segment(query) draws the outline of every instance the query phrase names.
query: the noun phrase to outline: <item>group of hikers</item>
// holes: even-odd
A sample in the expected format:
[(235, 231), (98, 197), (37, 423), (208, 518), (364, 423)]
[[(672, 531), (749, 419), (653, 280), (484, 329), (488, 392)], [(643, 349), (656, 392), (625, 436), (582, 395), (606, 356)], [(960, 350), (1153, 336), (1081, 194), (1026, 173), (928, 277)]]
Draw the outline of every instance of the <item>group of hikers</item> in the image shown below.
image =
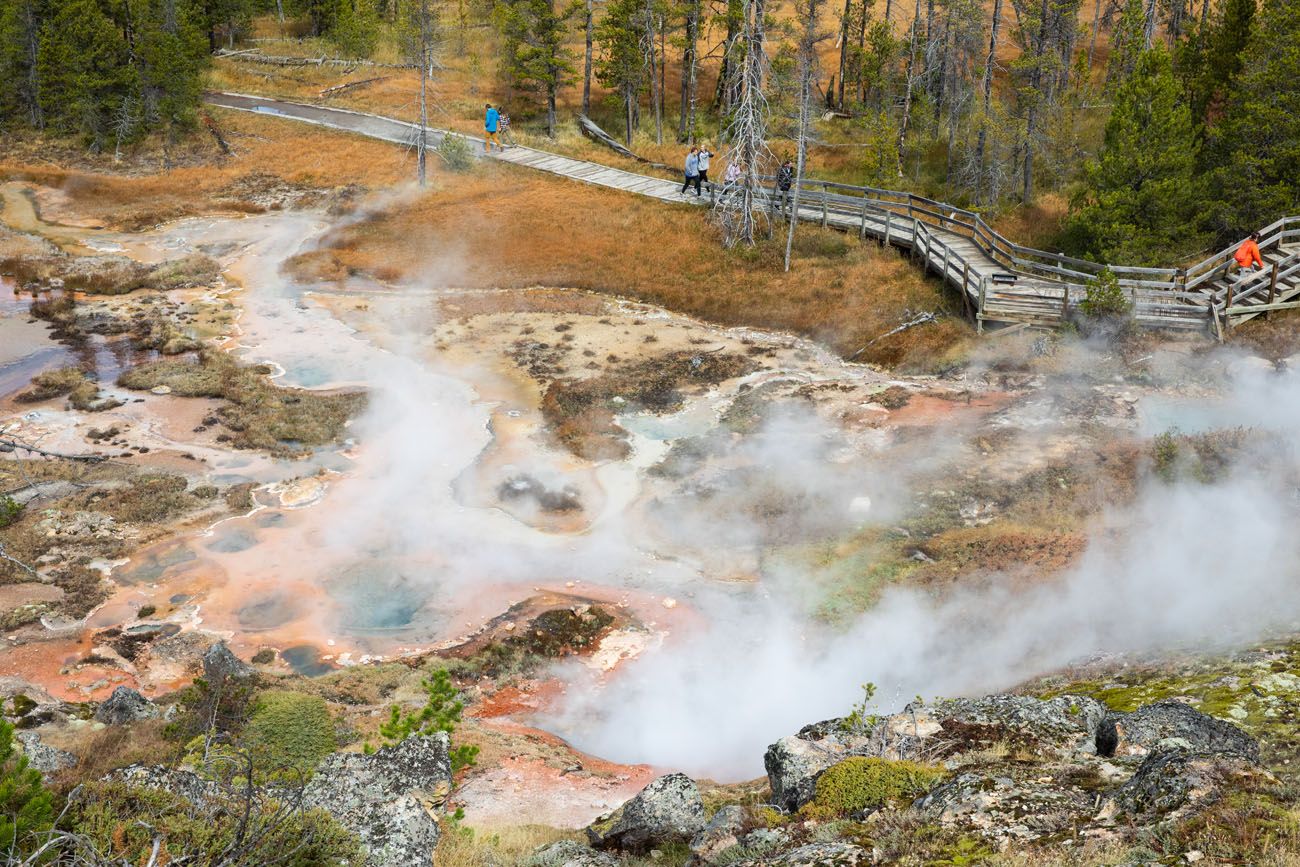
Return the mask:
[[(709, 174), (712, 159), (717, 155), (705, 146), (691, 146), (684, 160), (684, 182), (679, 194), (685, 196), (693, 185), (697, 197), (701, 197), (703, 184), (710, 183)], [(505, 111), (486, 103), (484, 121), (485, 131), (484, 144), (485, 152), (490, 153), (494, 143), (500, 151), (506, 146), (514, 146), (513, 138), (510, 134), (510, 117)], [(1239, 279), (1247, 273), (1262, 270), (1264, 265), (1258, 245), (1259, 233), (1252, 233), (1236, 250), (1228, 267), (1228, 275)], [(775, 184), (780, 208), (784, 213), (794, 179), (794, 168), (791, 160), (785, 159), (777, 170)], [(731, 162), (722, 177), (723, 190), (738, 182), (745, 171), (741, 163)]]
[[(685, 196), (693, 185), (697, 197), (701, 196), (702, 185), (709, 182), (708, 173), (714, 153), (706, 146), (692, 146), (685, 157), (684, 170), (684, 183), (679, 194)], [(794, 168), (791, 160), (785, 159), (777, 171), (775, 181), (783, 209), (794, 180)], [(743, 165), (734, 162), (729, 164), (722, 178), (723, 190), (738, 182), (744, 173)]]
[[(485, 129), (484, 144), (485, 152), (490, 153), (492, 144), (496, 144), (499, 151), (503, 151), (505, 146), (516, 146), (510, 131), (511, 120), (509, 116), (503, 109), (499, 109), (490, 103), (485, 103)], [(506, 144), (501, 143), (504, 137)]]

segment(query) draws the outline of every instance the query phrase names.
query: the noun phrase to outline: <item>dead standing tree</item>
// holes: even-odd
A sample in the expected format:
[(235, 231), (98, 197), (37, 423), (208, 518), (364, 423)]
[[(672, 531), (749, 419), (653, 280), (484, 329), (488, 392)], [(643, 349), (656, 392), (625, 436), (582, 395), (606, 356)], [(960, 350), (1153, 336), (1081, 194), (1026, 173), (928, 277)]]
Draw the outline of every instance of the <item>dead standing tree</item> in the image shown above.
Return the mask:
[(798, 221), (801, 189), (806, 162), (813, 107), (813, 94), (819, 71), (818, 46), (827, 36), (818, 33), (822, 0), (802, 0), (799, 11), (803, 20), (803, 30), (799, 44), (798, 67), (798, 94), (797, 149), (795, 174), (788, 218), (787, 236), (784, 258), (784, 270), (788, 272), (790, 268), (793, 240)]
[(742, 52), (737, 71), (739, 97), (728, 130), (728, 163), (739, 168), (740, 178), (724, 186), (715, 206), (715, 217), (724, 230), (724, 246), (731, 248), (740, 242), (752, 247), (759, 234), (760, 222), (770, 232), (770, 222), (759, 207), (761, 170), (772, 158), (766, 142), (769, 108), (764, 89), (767, 60), (763, 45), (764, 23), (764, 0), (743, 0), (741, 30), (736, 47)]
[(428, 86), (435, 64), (435, 54), (438, 43), (438, 12), (433, 6), (434, 0), (414, 0), (408, 6), (409, 19), (402, 38), (404, 52), (409, 62), (417, 66), (420, 72), (419, 111), (418, 129), (414, 133), (417, 158), (418, 183), (422, 186), (427, 185), (428, 119)]

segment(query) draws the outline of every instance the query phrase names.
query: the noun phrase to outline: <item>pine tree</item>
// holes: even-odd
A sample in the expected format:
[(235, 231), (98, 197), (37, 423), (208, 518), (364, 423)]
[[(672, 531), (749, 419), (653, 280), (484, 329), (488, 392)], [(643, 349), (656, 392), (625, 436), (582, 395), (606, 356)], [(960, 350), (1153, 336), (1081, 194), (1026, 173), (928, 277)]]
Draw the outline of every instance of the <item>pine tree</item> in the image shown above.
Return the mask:
[(1231, 87), (1231, 102), (1219, 124), (1211, 132), (1207, 150), (1215, 168), (1211, 181), (1220, 201), (1215, 214), (1215, 227), (1222, 239), (1230, 239), (1274, 221), (1279, 215), (1296, 213), (1300, 189), (1300, 66), (1300, 4), (1292, 0), (1264, 0), (1258, 24), (1248, 44), (1243, 69)]
[(1185, 250), (1194, 239), (1188, 228), (1194, 225), (1198, 206), (1196, 134), (1190, 111), (1173, 70), (1169, 53), (1160, 45), (1141, 55), (1131, 77), (1116, 91), (1114, 108), (1105, 130), (1104, 142), (1097, 158), (1085, 168), (1084, 191), (1077, 197), (1066, 227), (1066, 241), (1075, 252), (1102, 260), (1137, 265), (1167, 264), (1173, 251)]
[(110, 131), (111, 120), (138, 85), (136, 71), (131, 62), (130, 50), (122, 33), (101, 9), (95, 0), (65, 0), (42, 28), (38, 65), (42, 83), (41, 101), (43, 113), (58, 131), (80, 132), (95, 149), (101, 148)]
[(554, 138), (557, 116), (557, 94), (574, 72), (566, 46), (566, 34), (569, 18), (577, 11), (573, 6), (557, 9), (556, 0), (503, 0), (495, 8), (493, 15), (504, 39), (502, 58), (503, 70), (516, 87), (522, 90), (541, 94), (546, 106), (547, 136)]
[(1178, 57), (1179, 72), (1190, 94), (1194, 116), (1199, 120), (1206, 120), (1217, 103), (1221, 102), (1233, 78), (1240, 73), (1243, 63), (1243, 54), (1250, 37), (1256, 13), (1257, 0), (1227, 0), (1203, 30), (1193, 32), (1181, 45)]
[(646, 68), (642, 52), (638, 20), (644, 4), (643, 0), (610, 0), (605, 16), (598, 29), (598, 40), (602, 49), (596, 69), (599, 82), (617, 94), (623, 105), (625, 145), (631, 147), (639, 100), (646, 81)]
[(43, 787), (41, 774), (28, 766), (28, 760), (15, 746), (12, 725), (0, 718), (0, 851), (7, 851), (12, 844), (17, 851), (8, 853), (18, 855), (35, 850), (40, 843), (32, 838), (51, 829), (53, 825), (54, 810), (53, 795)]

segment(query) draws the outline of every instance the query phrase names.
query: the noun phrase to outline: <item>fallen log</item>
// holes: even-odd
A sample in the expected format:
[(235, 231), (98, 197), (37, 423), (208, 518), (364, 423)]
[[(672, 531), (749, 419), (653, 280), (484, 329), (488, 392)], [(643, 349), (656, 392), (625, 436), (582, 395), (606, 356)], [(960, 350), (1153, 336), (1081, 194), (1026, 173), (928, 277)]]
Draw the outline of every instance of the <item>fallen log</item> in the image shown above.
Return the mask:
[(667, 169), (663, 164), (652, 161), (637, 154), (618, 142), (585, 115), (578, 115), (577, 122), (580, 132), (586, 137), (613, 150), (623, 156), (655, 168)]
[(213, 137), (224, 155), (231, 155), (232, 151), (227, 141), (211, 116), (205, 112), (201, 114), (202, 121)]
[(267, 55), (255, 52), (228, 52), (220, 51), (214, 56), (240, 62), (287, 67), (306, 66), (339, 66), (353, 68), (363, 66), (381, 68), (403, 69), (414, 68), (413, 64), (388, 64), (365, 60), (319, 57), (315, 58)]
[(385, 80), (390, 76), (380, 76), (353, 82), (345, 83), (327, 88), (321, 91), (319, 97), (326, 97), (349, 89), (366, 85)]
[(848, 357), (849, 361), (855, 358), (871, 346), (881, 340), (920, 325), (937, 321), (937, 315), (931, 311), (919, 315), (907, 322), (873, 339), (860, 349)]

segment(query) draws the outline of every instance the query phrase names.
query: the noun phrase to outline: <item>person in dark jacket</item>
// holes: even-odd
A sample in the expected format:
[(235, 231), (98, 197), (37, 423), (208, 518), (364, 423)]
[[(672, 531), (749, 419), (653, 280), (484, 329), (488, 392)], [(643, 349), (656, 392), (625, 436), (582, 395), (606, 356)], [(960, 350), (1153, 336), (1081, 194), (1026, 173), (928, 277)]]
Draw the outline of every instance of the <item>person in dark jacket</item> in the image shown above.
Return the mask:
[(790, 192), (794, 179), (794, 171), (792, 161), (787, 158), (778, 169), (776, 177), (776, 182), (779, 193), (780, 209), (784, 214), (790, 197)]

